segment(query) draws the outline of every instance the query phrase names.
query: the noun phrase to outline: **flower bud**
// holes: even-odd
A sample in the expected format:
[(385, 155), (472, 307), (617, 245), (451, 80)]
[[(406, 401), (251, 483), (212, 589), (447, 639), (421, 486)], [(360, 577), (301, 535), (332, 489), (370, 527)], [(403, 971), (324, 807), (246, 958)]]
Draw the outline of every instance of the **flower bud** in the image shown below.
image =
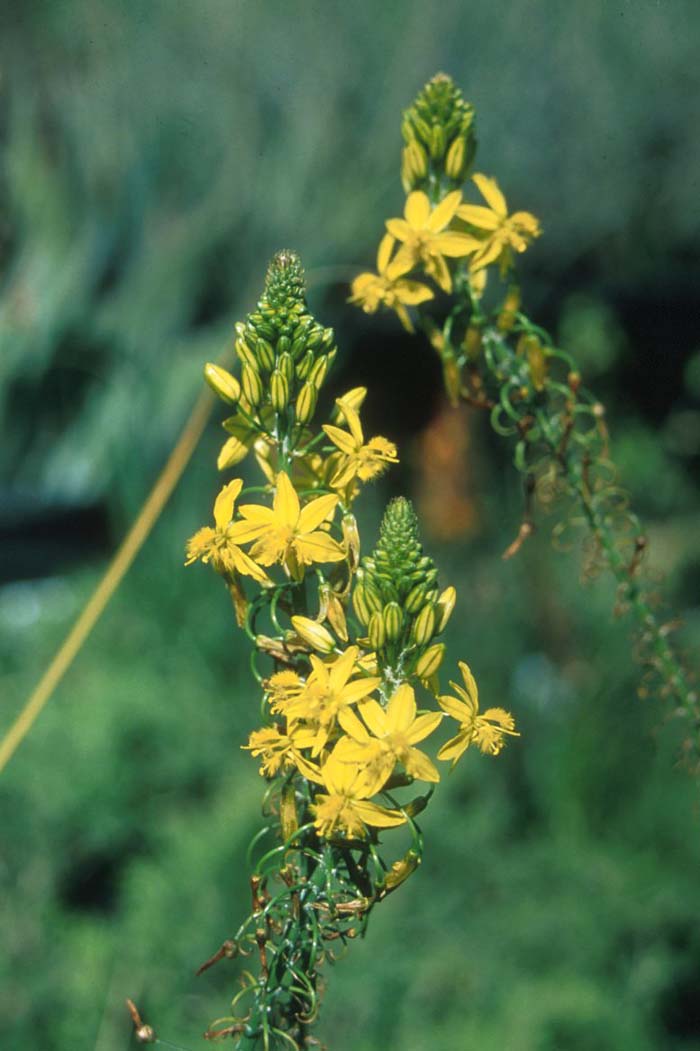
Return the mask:
[(343, 605), (340, 599), (336, 593), (332, 591), (328, 597), (327, 614), (327, 619), (336, 634), (342, 641), (347, 642), (348, 638), (347, 622)]
[(276, 367), (285, 377), (287, 381), (291, 384), (295, 372), (294, 363), (292, 356), (289, 352), (284, 352), (278, 356)]
[(327, 375), (329, 367), (329, 362), (328, 355), (322, 355), (315, 362), (309, 373), (308, 380), (314, 384), (319, 390)]
[(309, 422), (315, 411), (317, 399), (317, 390), (313, 383), (307, 381), (302, 386), (298, 395), (295, 407), (296, 420), (301, 424), (305, 424)]
[(238, 338), (235, 343), (235, 350), (238, 357), (242, 363), (247, 364), (253, 368), (257, 368), (257, 361), (255, 355), (246, 340), (242, 338)]
[(434, 607), (428, 603), (421, 610), (414, 622), (412, 633), (415, 641), (418, 646), (424, 646), (428, 644), (435, 633), (436, 623), (436, 616)]
[(292, 835), (296, 832), (299, 826), (296, 805), (296, 789), (293, 782), (288, 782), (284, 787), (281, 794), (280, 803), (280, 821), (283, 841), (287, 842)]
[(242, 368), (241, 384), (243, 394), (253, 409), (258, 406), (262, 400), (263, 394), (263, 388), (261, 378), (257, 370), (249, 364), (245, 363)]
[(247, 445), (234, 435), (225, 442), (220, 451), (217, 461), (217, 466), (219, 470), (224, 470), (233, 467), (244, 459), (249, 450)]
[(432, 128), (430, 140), (430, 155), (433, 160), (440, 160), (444, 155), (446, 147), (446, 139), (445, 130), (443, 126), (439, 124), (434, 124)]
[(380, 611), (374, 611), (369, 619), (368, 630), (368, 637), (370, 645), (374, 650), (378, 650), (383, 646), (386, 636), (383, 617)]
[(463, 346), (468, 358), (473, 361), (478, 357), (482, 349), (482, 330), (477, 326), (473, 325), (469, 325), (466, 332), (463, 342)]
[(421, 609), (425, 602), (425, 597), (426, 589), (422, 581), (410, 591), (405, 601), (404, 606), (405, 611), (410, 614), (415, 614)]
[(267, 371), (272, 371), (275, 361), (275, 352), (270, 342), (266, 339), (262, 338), (258, 338), (256, 342), (255, 349), (257, 361), (261, 367)]
[(360, 537), (355, 517), (351, 512), (347, 512), (343, 517), (342, 522), (342, 530), (343, 536), (348, 552), (348, 559), (352, 568), (355, 569), (359, 563), (360, 553)]
[(437, 633), (442, 632), (446, 626), (454, 609), (456, 598), (456, 589), (452, 586), (448, 586), (439, 597), (437, 603), (438, 608), (437, 615)]
[(296, 366), (296, 373), (298, 378), (302, 380), (307, 379), (314, 365), (316, 360), (315, 356), (311, 350), (308, 349)]
[(510, 331), (515, 323), (517, 311), (519, 310), (521, 300), (519, 287), (511, 285), (508, 290), (507, 294), (497, 318), (497, 327), (499, 331), (506, 332)]
[(291, 621), (294, 629), (299, 637), (312, 648), (321, 653), (328, 654), (334, 650), (336, 644), (328, 630), (316, 621), (303, 616), (292, 616)]
[(415, 671), (417, 676), (422, 680), (428, 679), (437, 672), (442, 663), (446, 651), (446, 647), (444, 643), (435, 643), (426, 649), (417, 662)]
[(270, 398), (273, 408), (279, 413), (283, 412), (287, 405), (289, 396), (289, 385), (284, 374), (275, 368), (270, 379)]
[(281, 335), (278, 339), (276, 348), (278, 359), (287, 353), (290, 353), (292, 344), (290, 338), (285, 335)]
[(384, 629), (387, 639), (392, 642), (398, 640), (403, 628), (403, 614), (401, 608), (398, 603), (393, 601), (384, 607), (383, 614)]
[(446, 175), (450, 178), (460, 183), (463, 179), (465, 174), (466, 144), (463, 136), (459, 135), (454, 139), (449, 148), (445, 160), (445, 169)]
[(366, 600), (366, 590), (362, 582), (357, 581), (355, 585), (352, 596), (353, 607), (356, 615), (362, 626), (366, 626), (369, 622), (372, 612)]
[(213, 363), (206, 363), (204, 370), (204, 376), (205, 380), (212, 390), (223, 400), (231, 404), (238, 403), (241, 391), (240, 384), (237, 378), (225, 369)]

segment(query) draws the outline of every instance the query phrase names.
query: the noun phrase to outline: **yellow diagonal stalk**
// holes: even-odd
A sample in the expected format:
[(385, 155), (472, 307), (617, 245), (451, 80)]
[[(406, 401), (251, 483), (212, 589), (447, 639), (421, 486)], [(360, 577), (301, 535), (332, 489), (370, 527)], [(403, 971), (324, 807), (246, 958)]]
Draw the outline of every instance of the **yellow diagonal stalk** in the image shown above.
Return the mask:
[(4, 769), (29, 731), (78, 653), (146, 540), (180, 478), (204, 430), (214, 403), (213, 395), (207, 390), (200, 395), (161, 473), (143, 505), (136, 519), (90, 598), (20, 713), (0, 742), (0, 773)]

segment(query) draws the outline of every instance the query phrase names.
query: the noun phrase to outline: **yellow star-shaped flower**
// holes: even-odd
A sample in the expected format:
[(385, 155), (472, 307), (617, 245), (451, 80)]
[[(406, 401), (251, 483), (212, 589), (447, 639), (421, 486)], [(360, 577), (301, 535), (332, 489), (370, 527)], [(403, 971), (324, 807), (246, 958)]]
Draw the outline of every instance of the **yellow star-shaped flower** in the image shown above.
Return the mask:
[(263, 728), (250, 734), (248, 744), (240, 746), (261, 760), (260, 772), (261, 776), (274, 777), (281, 771), (296, 767), (305, 777), (308, 770), (316, 777), (315, 769), (301, 753), (301, 749), (308, 747), (314, 734), (310, 732), (293, 724), (285, 734), (277, 725)]
[(185, 566), (199, 560), (206, 564), (210, 562), (217, 572), (230, 575), (236, 572), (250, 576), (261, 583), (270, 583), (269, 579), (265, 573), (239, 546), (234, 534), (235, 526), (232, 521), (235, 502), (243, 486), (242, 479), (235, 479), (223, 487), (216, 498), (213, 511), (215, 527), (202, 527), (187, 542)]
[(521, 211), (508, 215), (507, 202), (495, 179), (478, 173), (473, 176), (473, 180), (487, 203), (488, 207), (478, 205), (464, 204), (457, 209), (457, 217), (487, 235), (480, 241), (478, 249), (470, 261), (470, 268), (475, 272), (498, 260), (503, 273), (512, 265), (512, 250), (522, 253), (533, 239), (539, 236), (541, 232), (538, 220), (529, 212)]
[(458, 697), (442, 696), (437, 699), (445, 712), (460, 723), (460, 729), (458, 734), (441, 747), (437, 755), (440, 760), (452, 760), (453, 766), (469, 746), (473, 743), (485, 754), (498, 755), (505, 743), (504, 735), (520, 736), (514, 729), (515, 723), (512, 715), (500, 707), (487, 709), (483, 714), (479, 714), (478, 687), (468, 665), (464, 662), (458, 662), (464, 683), (464, 689), (451, 681), (450, 683)]
[(316, 779), (327, 790), (317, 794), (311, 808), (315, 816), (315, 825), (319, 834), (327, 839), (340, 833), (357, 838), (365, 836), (366, 826), (381, 827), (393, 827), (405, 823), (405, 816), (398, 811), (385, 808), (367, 800), (373, 793), (361, 765), (341, 761), (333, 752), (322, 766)]
[(448, 294), (452, 289), (452, 281), (445, 257), (464, 257), (479, 249), (481, 243), (475, 238), (467, 234), (446, 229), (457, 213), (462, 198), (461, 191), (450, 192), (433, 210), (427, 195), (422, 191), (414, 191), (407, 196), (403, 219), (395, 218), (385, 221), (389, 233), (403, 244), (394, 261), (397, 266), (407, 265), (408, 269), (421, 262), (426, 273)]
[(367, 313), (375, 313), (381, 304), (395, 311), (407, 331), (413, 332), (414, 328), (406, 307), (418, 305), (433, 298), (433, 292), (425, 284), (402, 277), (414, 266), (412, 260), (405, 255), (400, 260), (398, 257), (391, 261), (391, 256), (396, 240), (389, 234), (385, 234), (380, 243), (377, 256), (377, 273), (363, 272), (352, 281), (350, 301), (358, 305)]
[(351, 646), (333, 662), (325, 663), (313, 653), (310, 657), (312, 669), (302, 693), (283, 700), (279, 693), (275, 700), (276, 707), (289, 719), (301, 720), (315, 732), (312, 755), (318, 755), (325, 747), (334, 730), (341, 714), (374, 691), (382, 680), (378, 677), (369, 676), (351, 677), (360, 670), (356, 665), (359, 654), (358, 646)]
[(260, 566), (268, 566), (277, 562), (284, 564), (294, 579), (301, 579), (307, 564), (342, 561), (346, 555), (340, 544), (318, 527), (333, 513), (339, 498), (332, 493), (312, 500), (302, 508), (297, 494), (287, 474), (281, 471), (277, 477), (277, 484), (272, 508), (259, 505), (242, 505), (239, 510), (243, 520), (230, 528), (236, 543), (254, 542), (249, 555)]
[(335, 753), (342, 759), (364, 764), (369, 784), (374, 792), (378, 791), (391, 775), (398, 761), (410, 776), (429, 782), (439, 782), (440, 776), (431, 760), (414, 745), (432, 734), (442, 720), (442, 712), (430, 712), (418, 716), (414, 690), (410, 685), (402, 684), (394, 693), (385, 710), (373, 699), (362, 700), (357, 707), (364, 723), (349, 709), (339, 712), (339, 722), (348, 737), (341, 739)]
[(323, 430), (341, 453), (334, 473), (331, 477), (330, 484), (334, 489), (344, 489), (357, 478), (362, 482), (373, 479), (382, 473), (390, 463), (399, 463), (395, 444), (380, 436), (375, 436), (365, 443), (364, 436), (358, 413), (348, 404), (339, 399), (336, 401), (341, 408), (350, 433), (332, 425), (323, 425)]

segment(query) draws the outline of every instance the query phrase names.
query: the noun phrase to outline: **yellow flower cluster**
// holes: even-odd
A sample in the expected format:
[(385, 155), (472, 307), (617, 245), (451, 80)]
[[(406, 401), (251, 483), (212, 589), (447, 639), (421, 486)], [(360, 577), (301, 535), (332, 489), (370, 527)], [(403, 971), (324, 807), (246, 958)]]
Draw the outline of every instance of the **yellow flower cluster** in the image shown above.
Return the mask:
[[(307, 825), (312, 820), (320, 837), (357, 839), (411, 820), (423, 797), (399, 805), (388, 792), (417, 781), (433, 785), (441, 779), (433, 758), (424, 750), (447, 717), (457, 721), (458, 733), (435, 751), (436, 758), (454, 763), (470, 745), (495, 756), (515, 730), (512, 717), (499, 708), (479, 713), (477, 688), (466, 664), (460, 665), (466, 688), (453, 685), (455, 696), (440, 695), (439, 674), (446, 645), (437, 641), (454, 608), (456, 593), (451, 586), (439, 592), (435, 564), (422, 553), (415, 516), (408, 501), (398, 498), (388, 507), (374, 555), (360, 560), (360, 538), (351, 505), (363, 486), (398, 461), (396, 445), (381, 435), (366, 438), (359, 414), (367, 390), (357, 387), (336, 400), (330, 421), (312, 428), (317, 394), (335, 353), (330, 330), (322, 329), (305, 310), (298, 261), (287, 252), (275, 259), (258, 310), (237, 328), (241, 379), (219, 366), (207, 365), (205, 377), (220, 398), (238, 409), (224, 424), (229, 436), (218, 459), (224, 469), (253, 451), (266, 483), (251, 491), (264, 494), (255, 502), (247, 500), (242, 478), (225, 483), (213, 504), (214, 525), (201, 528), (187, 542), (186, 563), (210, 563), (232, 591), (237, 615), (261, 654), (275, 662), (274, 672), (262, 678), (268, 720), (244, 745), (259, 762), (262, 776), (293, 786), (303, 779), (300, 797)], [(445, 259), (480, 253), (482, 258), (496, 258), (484, 237), (449, 228), (463, 207), (460, 191), (452, 192), (432, 211), (424, 192), (410, 193), (404, 220), (392, 220), (380, 250), (380, 288), (365, 284), (366, 304), (390, 300), (399, 313), (408, 302), (419, 303), (429, 290), (402, 277), (418, 263), (446, 291), (452, 284)], [(312, 577), (318, 597), (318, 615), (311, 616), (309, 586)], [(256, 623), (266, 610), (273, 634), (261, 635)], [(259, 586), (259, 594), (249, 601), (242, 581)], [(515, 215), (509, 229), (522, 236), (523, 220)], [(486, 222), (480, 212), (467, 218), (473, 228)]]
[[(518, 211), (509, 215), (506, 199), (494, 178), (478, 173), (472, 177), (486, 205), (463, 203), (461, 190), (452, 190), (434, 204), (423, 190), (414, 190), (407, 195), (403, 218), (392, 218), (386, 221), (387, 232), (380, 244), (377, 260), (377, 273), (363, 272), (352, 283), (350, 301), (372, 314), (382, 305), (394, 310), (407, 330), (414, 331), (407, 308), (433, 299), (432, 288), (406, 275), (416, 270), (431, 278), (442, 291), (449, 294), (453, 287), (453, 278), (446, 259), (466, 259), (465, 277), (481, 292), (489, 265), (496, 264), (504, 276), (513, 263), (513, 252), (522, 253), (541, 232), (537, 219), (528, 212)], [(397, 241), (401, 245), (391, 259)]]
[(467, 690), (451, 684), (460, 699), (444, 696), (438, 698), (442, 711), (418, 711), (414, 687), (402, 681), (385, 701), (381, 676), (367, 673), (373, 656), (361, 653), (359, 646), (350, 646), (336, 656), (310, 656), (311, 671), (305, 678), (291, 670), (279, 671), (266, 681), (266, 697), (273, 717), (284, 721), (251, 733), (246, 749), (261, 760), (260, 774), (270, 777), (295, 769), (305, 778), (327, 789), (316, 796), (313, 808), (317, 830), (326, 837), (343, 833), (355, 838), (365, 833), (365, 826), (387, 827), (404, 823), (407, 812), (370, 801), (398, 774), (405, 781), (439, 782), (440, 775), (432, 760), (417, 745), (432, 735), (441, 725), (443, 712), (457, 720), (460, 732), (437, 751), (437, 759), (456, 761), (472, 742), (485, 754), (498, 755), (506, 734), (516, 735), (512, 716), (498, 707), (479, 715), (477, 687), (467, 664), (459, 663)]

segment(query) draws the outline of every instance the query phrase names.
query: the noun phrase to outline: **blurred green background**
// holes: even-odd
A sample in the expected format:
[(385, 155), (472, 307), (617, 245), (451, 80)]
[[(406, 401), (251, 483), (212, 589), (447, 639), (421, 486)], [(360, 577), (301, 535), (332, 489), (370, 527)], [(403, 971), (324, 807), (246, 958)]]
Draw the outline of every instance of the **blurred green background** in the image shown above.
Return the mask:
[[(253, 307), (270, 253), (287, 244), (303, 254), (313, 310), (338, 333), (341, 350), (333, 388), (368, 383), (367, 426), (400, 441), (403, 465), (360, 504), (365, 550), (372, 545), (383, 502), (398, 490), (420, 497), (428, 548), (460, 595), (448, 638), (453, 657), (471, 660), (485, 701), (512, 709), (524, 734), (496, 761), (471, 753), (441, 787), (424, 821), (428, 852), (422, 871), (377, 911), (367, 938), (330, 972), (319, 1035), (335, 1051), (463, 1051), (590, 1051), (700, 1048), (700, 842), (697, 786), (676, 765), (679, 731), (656, 699), (639, 701), (629, 624), (612, 618), (613, 586), (602, 578), (580, 587), (580, 556), (554, 553), (547, 522), (517, 559), (499, 559), (519, 524), (521, 494), (506, 451), (479, 420), (460, 433), (467, 476), (459, 495), (469, 528), (448, 540), (439, 527), (447, 465), (435, 463), (427, 435), (441, 418), (440, 381), (432, 351), (404, 336), (391, 318), (368, 319), (346, 304), (347, 284), (359, 267), (371, 266), (384, 219), (403, 208), (398, 172), (400, 114), (426, 79), (441, 68), (453, 75), (478, 111), (479, 169), (497, 175), (512, 205), (538, 214), (546, 233), (524, 259), (523, 284), (532, 313), (581, 359), (584, 374), (609, 406), (615, 456), (652, 540), (652, 562), (670, 606), (683, 617), (678, 643), (691, 651), (698, 641), (700, 406), (699, 233), (700, 11), (695, 0), (621, 0), (339, 3), (218, 0), (4, 2), (0, 7), (0, 596), (1, 728), (9, 725), (87, 598), (158, 473), (201, 386), (201, 366), (229, 345), (233, 322)], [(183, 540), (208, 519), (215, 490), (219, 410), (140, 558), (50, 704), (0, 780), (0, 1045), (5, 1049), (118, 1051), (132, 1045), (123, 997), (132, 996), (162, 1036), (194, 1049), (210, 1020), (226, 1013), (239, 965), (225, 962), (195, 981), (193, 971), (235, 928), (249, 906), (244, 855), (259, 820), (260, 778), (239, 745), (256, 722), (257, 700), (226, 593), (211, 572), (182, 566)]]

